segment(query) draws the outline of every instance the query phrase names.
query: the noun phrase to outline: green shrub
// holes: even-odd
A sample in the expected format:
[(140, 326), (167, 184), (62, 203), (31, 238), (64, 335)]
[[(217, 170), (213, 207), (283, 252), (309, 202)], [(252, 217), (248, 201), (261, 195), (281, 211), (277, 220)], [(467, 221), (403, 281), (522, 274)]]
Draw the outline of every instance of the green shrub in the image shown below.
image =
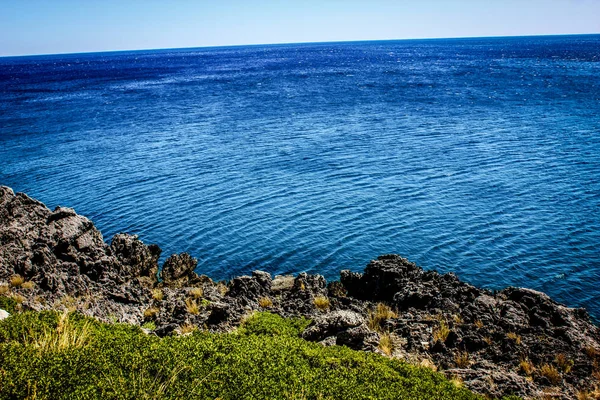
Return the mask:
[(0, 296), (0, 309), (2, 309), (6, 311), (10, 314), (14, 314), (17, 310), (17, 303), (14, 299), (10, 297)]
[(278, 315), (266, 312), (258, 312), (245, 319), (239, 330), (240, 333), (248, 335), (268, 335), (275, 336), (279, 335), (292, 336), (296, 337), (310, 324), (310, 320), (303, 318), (290, 318), (286, 319)]
[(137, 327), (120, 324), (103, 324), (75, 313), (68, 315), (69, 324), (75, 327), (86, 327), (88, 335), (84, 345), (43, 351), (33, 345), (30, 335), (58, 328), (62, 315), (52, 312), (25, 312), (0, 321), (0, 399), (26, 398), (49, 399), (177, 399), (185, 398), (222, 399), (479, 399), (465, 388), (457, 388), (441, 374), (372, 353), (354, 351), (344, 347), (327, 347), (300, 339), (297, 335), (308, 324), (307, 320), (289, 320), (266, 313), (259, 313), (248, 319), (238, 333), (218, 334), (196, 331), (192, 335), (161, 338), (145, 334)]

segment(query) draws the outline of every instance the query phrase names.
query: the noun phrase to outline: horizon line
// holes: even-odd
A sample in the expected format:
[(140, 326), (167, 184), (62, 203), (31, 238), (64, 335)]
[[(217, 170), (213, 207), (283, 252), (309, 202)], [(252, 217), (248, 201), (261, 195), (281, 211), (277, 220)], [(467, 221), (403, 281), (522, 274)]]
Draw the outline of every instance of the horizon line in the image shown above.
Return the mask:
[(97, 50), (92, 51), (70, 52), (48, 53), (19, 54), (15, 55), (0, 55), (0, 59), (5, 58), (33, 57), (46, 56), (90, 55), (93, 54), (118, 53), (141, 52), (155, 51), (174, 50), (208, 49), (223, 48), (249, 47), (258, 46), (279, 46), (309, 44), (334, 44), (349, 43), (372, 42), (385, 42), (433, 40), (463, 39), (492, 39), (511, 38), (544, 37), (577, 36), (591, 36), (600, 35), (600, 31), (596, 33), (573, 33), (551, 34), (513, 35), (468, 36), (432, 37), (411, 38), (389, 39), (374, 39), (352, 40), (316, 41), (283, 42), (275, 43), (258, 43), (240, 44), (210, 45), (187, 47), (144, 48), (138, 49)]

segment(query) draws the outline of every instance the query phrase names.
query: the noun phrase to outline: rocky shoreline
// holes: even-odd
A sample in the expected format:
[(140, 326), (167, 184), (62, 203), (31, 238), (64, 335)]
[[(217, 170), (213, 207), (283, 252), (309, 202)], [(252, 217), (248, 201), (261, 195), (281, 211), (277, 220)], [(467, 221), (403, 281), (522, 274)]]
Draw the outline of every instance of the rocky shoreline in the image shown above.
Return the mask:
[(198, 276), (194, 271), (198, 261), (184, 253), (170, 256), (160, 269), (158, 263), (161, 251), (157, 245), (145, 245), (134, 235), (116, 234), (108, 245), (91, 221), (68, 208), (57, 207), (53, 212), (42, 203), (6, 187), (0, 187), (0, 292), (17, 300), (23, 310), (69, 309), (110, 322), (118, 321), (144, 326), (148, 333), (161, 336), (186, 333), (190, 326), (216, 332), (232, 331), (253, 311), (267, 311), (287, 317), (306, 317), (314, 322), (301, 334), (305, 339), (329, 345), (344, 345), (359, 350), (376, 352), (439, 370), (476, 392), (493, 397), (515, 394), (527, 398), (598, 398), (600, 377), (600, 329), (592, 323), (585, 310), (569, 308), (536, 291), (512, 287), (496, 292), (481, 289), (459, 280), (455, 275), (426, 271), (398, 255), (384, 255), (369, 263), (362, 274), (343, 270), (339, 281), (328, 282), (320, 275), (275, 276), (259, 271), (224, 282), (215, 282), (206, 276)]

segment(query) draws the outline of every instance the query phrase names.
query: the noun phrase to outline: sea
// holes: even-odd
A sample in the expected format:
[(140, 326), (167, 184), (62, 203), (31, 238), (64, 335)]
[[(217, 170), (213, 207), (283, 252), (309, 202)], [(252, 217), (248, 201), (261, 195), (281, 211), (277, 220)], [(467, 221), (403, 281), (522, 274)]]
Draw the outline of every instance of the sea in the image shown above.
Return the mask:
[(455, 273), (464, 281), (493, 290), (515, 285), (539, 290), (572, 307), (586, 307), (596, 321), (600, 318), (600, 35), (569, 36), (519, 37), (319, 43), (176, 49), (0, 58), (0, 182), (54, 207), (67, 206), (90, 218), (103, 233), (107, 243), (118, 232), (137, 234), (146, 243), (157, 243), (163, 250), (162, 260), (172, 253), (188, 252), (199, 260), (196, 272), (224, 280), (259, 269), (275, 274), (318, 273), (335, 280), (342, 269), (361, 271), (372, 258), (394, 252), (429, 270)]

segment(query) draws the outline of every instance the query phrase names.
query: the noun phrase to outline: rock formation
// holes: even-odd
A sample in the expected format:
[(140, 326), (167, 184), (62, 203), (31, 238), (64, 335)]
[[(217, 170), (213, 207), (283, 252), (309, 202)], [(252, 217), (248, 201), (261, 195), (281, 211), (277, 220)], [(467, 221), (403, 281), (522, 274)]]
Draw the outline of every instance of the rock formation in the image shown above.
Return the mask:
[(157, 245), (146, 246), (137, 236), (120, 233), (114, 236), (109, 246), (91, 221), (68, 208), (57, 207), (53, 212), (39, 202), (5, 187), (0, 187), (0, 281), (4, 294), (18, 301), (22, 309), (73, 309), (108, 322), (117, 321), (141, 324), (152, 322), (152, 333), (161, 336), (175, 334), (191, 324), (217, 333), (235, 329), (247, 314), (256, 311), (269, 311), (287, 317), (304, 317), (313, 320), (301, 337), (327, 345), (345, 345), (358, 350), (371, 351), (436, 368), (448, 376), (461, 379), (471, 390), (494, 397), (512, 394), (528, 397), (576, 398), (577, 394), (597, 389), (600, 372), (600, 329), (591, 322), (585, 310), (569, 308), (555, 302), (543, 293), (521, 288), (509, 288), (494, 293), (460, 281), (455, 275), (426, 271), (396, 254), (382, 256), (368, 264), (363, 273), (342, 271), (340, 281), (327, 283), (321, 275), (275, 276), (259, 271), (224, 282), (215, 282), (194, 272), (198, 261), (186, 253), (169, 256), (160, 270), (158, 262), (161, 251)]

